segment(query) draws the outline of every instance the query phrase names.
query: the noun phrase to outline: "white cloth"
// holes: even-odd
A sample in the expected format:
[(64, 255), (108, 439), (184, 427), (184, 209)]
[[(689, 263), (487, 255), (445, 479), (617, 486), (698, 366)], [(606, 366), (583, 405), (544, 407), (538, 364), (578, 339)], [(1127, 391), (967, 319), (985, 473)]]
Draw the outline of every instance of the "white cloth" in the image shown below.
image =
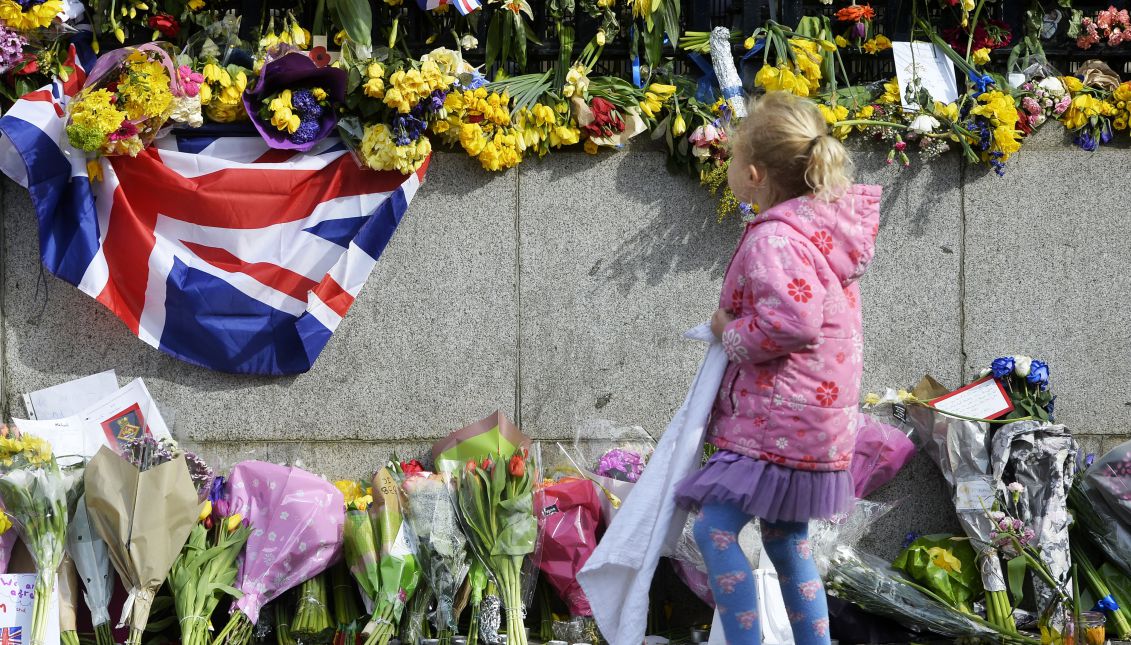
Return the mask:
[(676, 413), (654, 451), (631, 496), (622, 506), (592, 555), (577, 576), (593, 610), (599, 629), (611, 645), (638, 645), (645, 641), (650, 585), (660, 557), (672, 550), (681, 535), (687, 515), (675, 505), (675, 488), (680, 481), (700, 467), (705, 431), (728, 361), (722, 347), (706, 323), (687, 332), (684, 337), (710, 344), (682, 407)]

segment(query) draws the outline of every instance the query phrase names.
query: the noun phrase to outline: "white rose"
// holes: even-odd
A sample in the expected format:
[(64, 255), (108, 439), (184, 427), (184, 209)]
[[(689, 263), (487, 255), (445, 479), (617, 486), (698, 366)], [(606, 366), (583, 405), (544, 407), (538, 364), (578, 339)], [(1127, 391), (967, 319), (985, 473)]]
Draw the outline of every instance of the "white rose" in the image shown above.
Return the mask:
[(1059, 98), (1065, 95), (1066, 90), (1060, 79), (1055, 77), (1048, 77), (1039, 82), (1039, 86), (1048, 92), (1054, 97)]
[(1015, 368), (1014, 370), (1016, 375), (1023, 378), (1028, 376), (1031, 370), (1032, 360), (1029, 356), (1014, 356)]
[(940, 126), (940, 122), (934, 117), (928, 114), (920, 114), (909, 124), (909, 131), (923, 134), (927, 134), (931, 133)]
[(979, 379), (984, 378), (988, 376), (993, 372), (990, 368), (983, 368), (979, 374)]
[(467, 34), (461, 38), (460, 43), (461, 48), (467, 50), (474, 49), (478, 47), (478, 41), (476, 37), (470, 34)]

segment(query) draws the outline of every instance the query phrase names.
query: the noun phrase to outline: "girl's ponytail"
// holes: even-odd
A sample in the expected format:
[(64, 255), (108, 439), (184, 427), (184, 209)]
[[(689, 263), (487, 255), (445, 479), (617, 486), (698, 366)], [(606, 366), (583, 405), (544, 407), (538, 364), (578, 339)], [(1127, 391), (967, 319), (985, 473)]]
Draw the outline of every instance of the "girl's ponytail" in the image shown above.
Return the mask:
[(815, 103), (783, 91), (773, 91), (751, 101), (747, 116), (729, 136), (737, 158), (760, 167), (766, 172), (768, 182), (765, 188), (772, 204), (808, 194), (826, 201), (837, 200), (852, 185), (854, 169), (849, 153), (841, 142), (829, 134), (829, 126)]
[(841, 196), (852, 185), (853, 164), (848, 152), (842, 142), (826, 133), (814, 137), (808, 156), (805, 172), (805, 180), (815, 197), (831, 201)]

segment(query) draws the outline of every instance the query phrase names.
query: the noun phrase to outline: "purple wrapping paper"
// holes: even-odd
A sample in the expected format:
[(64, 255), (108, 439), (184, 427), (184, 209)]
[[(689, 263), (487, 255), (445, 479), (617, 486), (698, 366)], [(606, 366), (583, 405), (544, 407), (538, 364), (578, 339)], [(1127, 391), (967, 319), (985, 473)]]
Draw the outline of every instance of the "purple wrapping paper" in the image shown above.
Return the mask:
[(256, 461), (245, 461), (233, 467), (227, 482), (226, 493), (233, 511), (241, 513), (252, 528), (237, 578), (237, 588), (245, 595), (233, 604), (255, 624), (263, 605), (308, 579), (320, 573), (338, 558), (342, 550), (344, 519), (344, 500), (341, 492), (326, 480), (300, 469)]
[[(243, 103), (252, 123), (271, 148), (307, 152), (332, 132), (337, 124), (337, 113), (333, 106), (344, 102), (347, 77), (345, 70), (328, 67), (320, 67), (306, 54), (297, 52), (284, 55), (265, 64), (254, 89), (247, 89), (243, 95)], [(285, 89), (299, 89), (319, 86), (326, 91), (333, 105), (321, 117), (319, 134), (310, 142), (300, 144), (290, 141), (285, 134), (260, 119), (258, 111), (262, 99)]]

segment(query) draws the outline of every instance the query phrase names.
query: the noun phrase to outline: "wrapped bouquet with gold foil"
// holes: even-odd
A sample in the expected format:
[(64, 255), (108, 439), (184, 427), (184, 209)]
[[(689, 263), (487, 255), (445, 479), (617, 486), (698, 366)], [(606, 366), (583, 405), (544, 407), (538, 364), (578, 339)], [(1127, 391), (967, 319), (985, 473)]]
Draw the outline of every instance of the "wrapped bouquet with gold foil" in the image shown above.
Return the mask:
[(135, 48), (125, 48), (103, 54), (89, 74), (84, 89), (70, 104), (66, 133), (72, 146), (95, 155), (136, 155), (150, 143), (175, 112), (190, 125), (200, 125), (199, 109), (191, 110), (191, 104), (199, 95), (203, 79), (188, 68), (176, 65), (173, 57), (162, 43), (149, 43)]
[(0, 496), (6, 513), (35, 562), (37, 574), (34, 589), (30, 645), (46, 645), (45, 640), (50, 603), (55, 585), (55, 574), (64, 555), (67, 525), (67, 510), (66, 489), (63, 476), (47, 441), (39, 437), (10, 430), (3, 425), (0, 429)]

